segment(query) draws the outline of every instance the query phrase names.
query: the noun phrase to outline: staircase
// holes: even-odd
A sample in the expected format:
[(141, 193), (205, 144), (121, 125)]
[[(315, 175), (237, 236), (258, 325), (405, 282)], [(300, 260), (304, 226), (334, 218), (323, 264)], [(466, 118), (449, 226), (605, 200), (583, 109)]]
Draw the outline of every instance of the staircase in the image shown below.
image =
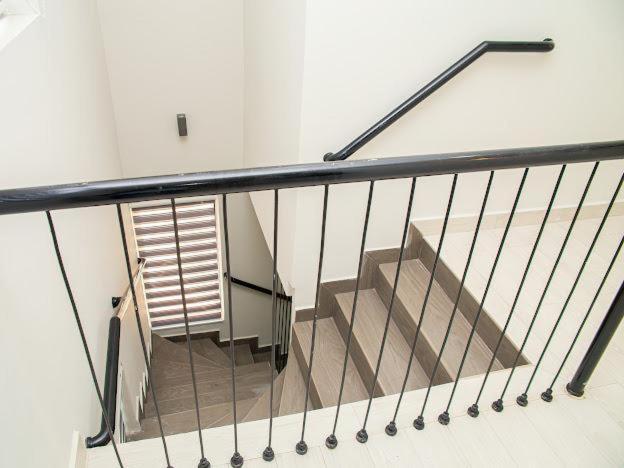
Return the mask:
[[(395, 278), (399, 249), (366, 252), (345, 379), (342, 403), (366, 400), (373, 380)], [(381, 366), (374, 392), (375, 397), (400, 393), (411, 349), (431, 274), (434, 252), (416, 229), (412, 228), (401, 270)], [(315, 356), (311, 377), (308, 410), (336, 405), (338, 396), (354, 298), (355, 279), (322, 284)], [(191, 377), (186, 342), (174, 342), (153, 334), (152, 376), (166, 435), (194, 431), (197, 426)], [(406, 386), (407, 391), (426, 388), (429, 384), (453, 310), (459, 284), (456, 278), (443, 262), (439, 261)], [(220, 347), (209, 338), (191, 340), (196, 376), (202, 428), (233, 424), (229, 347)], [(313, 315), (302, 310), (293, 326), (293, 339), (286, 368), (275, 377), (273, 415), (278, 416), (301, 412), (305, 395), (305, 377), (309, 371)], [(270, 392), (270, 353), (252, 353), (249, 344), (236, 344), (234, 350), (238, 423), (267, 418)], [(464, 289), (433, 383), (437, 385), (455, 380), (479, 303)], [(487, 313), (483, 311), (470, 347), (462, 373), (463, 377), (485, 373), (492, 356), (492, 350), (501, 331)], [(140, 432), (128, 436), (129, 441), (158, 437), (159, 430), (153, 401), (150, 392), (144, 405)], [(506, 339), (491, 369), (499, 370), (510, 366), (515, 347)], [(523, 357), (519, 364), (527, 363)]]
[[(397, 268), (398, 249), (366, 252), (358, 299), (356, 315), (346, 370), (343, 403), (366, 400), (373, 380), (382, 339)], [(420, 316), (433, 264), (434, 252), (413, 226), (402, 266), (380, 370), (374, 392), (375, 397), (399, 393), (405, 377), (412, 344)], [(315, 356), (310, 387), (311, 402), (318, 408), (336, 405), (354, 301), (355, 280), (326, 283), (322, 284)], [(415, 351), (415, 355), (406, 384), (407, 391), (428, 387), (439, 354), (455, 303), (459, 281), (441, 260), (437, 268)], [(433, 383), (442, 384), (455, 380), (478, 307), (476, 300), (464, 289)], [(487, 370), (500, 330), (484, 309), (481, 315), (462, 372), (462, 377), (483, 374)], [(311, 313), (304, 314), (306, 320), (295, 323), (293, 327), (293, 347), (298, 365), (305, 375), (308, 371), (312, 328)], [(515, 348), (506, 338), (492, 366), (493, 372), (511, 366)], [(519, 364), (526, 364), (526, 358), (520, 357)]]
[[(158, 400), (165, 436), (196, 430), (197, 424), (191, 376), (186, 342), (175, 342), (152, 334), (153, 353), (151, 362), (153, 383)], [(232, 398), (229, 347), (221, 347), (209, 338), (191, 339), (202, 428), (209, 428), (232, 424)], [(270, 391), (270, 354), (266, 352), (252, 353), (249, 344), (235, 345), (237, 417), (239, 421), (250, 421), (267, 418)], [(303, 388), (303, 379), (295, 362), (276, 377), (274, 392), (274, 415), (284, 415), (299, 411), (299, 395)], [(160, 435), (152, 394), (148, 391), (141, 420), (141, 431), (127, 436), (128, 441), (156, 438)], [(285, 381), (287, 390), (281, 391)]]

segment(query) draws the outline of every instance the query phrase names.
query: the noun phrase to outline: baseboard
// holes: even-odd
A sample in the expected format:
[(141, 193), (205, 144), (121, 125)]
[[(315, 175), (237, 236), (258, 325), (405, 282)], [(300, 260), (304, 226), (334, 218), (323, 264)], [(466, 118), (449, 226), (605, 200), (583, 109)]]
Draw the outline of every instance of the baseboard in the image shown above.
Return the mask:
[(70, 455), (68, 467), (71, 468), (86, 468), (87, 464), (87, 450), (84, 441), (84, 439), (78, 431), (74, 431), (72, 435), (70, 451)]
[[(534, 209), (518, 210), (514, 216), (513, 225), (518, 226), (540, 224), (545, 213), (545, 208), (540, 209)], [(475, 214), (452, 217), (448, 219), (447, 232), (465, 232), (474, 230), (478, 216)], [(412, 219), (412, 226), (416, 226), (423, 236), (439, 234), (443, 223), (443, 217)], [(482, 229), (489, 229), (504, 228), (509, 216), (509, 211), (489, 213), (484, 215), (481, 226)], [(576, 210), (576, 206), (553, 207), (549, 216), (549, 222), (563, 222), (571, 220)], [(584, 204), (579, 216), (579, 220), (601, 217), (607, 207), (606, 203)], [(615, 216), (624, 214), (624, 202), (616, 202), (612, 209), (611, 214)]]
[[(360, 290), (374, 288), (375, 275), (380, 264), (397, 262), (400, 250), (398, 247), (390, 248), (367, 250), (364, 254), (360, 284)], [(319, 318), (333, 317), (338, 307), (335, 301), (335, 295), (344, 292), (355, 291), (356, 277), (349, 278), (326, 280), (321, 283), (319, 299)], [(403, 259), (414, 259), (420, 256), (423, 241), (423, 237), (419, 230), (412, 224), (409, 228), (408, 235), (403, 254)], [(315, 308), (311, 305), (298, 308), (295, 312), (295, 322), (300, 322), (313, 320)]]

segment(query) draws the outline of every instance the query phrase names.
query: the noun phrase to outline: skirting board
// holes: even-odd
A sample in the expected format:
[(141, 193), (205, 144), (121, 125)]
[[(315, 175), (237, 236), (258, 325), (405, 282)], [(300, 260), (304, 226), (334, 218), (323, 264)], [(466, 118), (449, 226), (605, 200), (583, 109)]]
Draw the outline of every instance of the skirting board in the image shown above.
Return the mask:
[[(546, 209), (533, 209), (516, 212), (513, 223), (515, 226), (538, 224), (542, 221)], [(478, 216), (474, 215), (451, 217), (448, 223), (447, 232), (464, 232), (473, 230)], [(426, 236), (439, 233), (443, 223), (443, 218), (437, 217), (426, 219), (415, 219), (411, 221), (418, 229), (422, 235)], [(482, 223), (482, 229), (491, 229), (502, 228), (508, 220), (509, 212), (485, 214)], [(585, 204), (579, 214), (578, 220), (601, 217), (607, 207), (607, 203)], [(563, 222), (571, 220), (576, 209), (576, 206), (553, 208), (549, 218), (549, 222)], [(624, 202), (616, 202), (611, 212), (613, 216), (622, 215), (624, 211)]]
[(74, 431), (72, 436), (69, 461), (68, 468), (86, 468), (87, 464), (87, 450), (84, 441), (84, 439), (78, 431)]

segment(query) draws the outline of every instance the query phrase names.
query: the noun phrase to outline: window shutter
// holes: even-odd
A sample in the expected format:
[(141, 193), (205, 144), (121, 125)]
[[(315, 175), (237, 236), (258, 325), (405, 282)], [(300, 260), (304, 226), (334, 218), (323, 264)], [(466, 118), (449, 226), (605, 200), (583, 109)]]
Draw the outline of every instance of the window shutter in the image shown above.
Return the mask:
[[(176, 203), (176, 208), (187, 309), (190, 324), (194, 325), (222, 318), (221, 286), (216, 210), (214, 200), (204, 200), (197, 202), (186, 202)], [(149, 315), (153, 330), (184, 326), (184, 319), (171, 204), (133, 207), (132, 212), (135, 234), (139, 256), (145, 258), (147, 262), (143, 275)]]

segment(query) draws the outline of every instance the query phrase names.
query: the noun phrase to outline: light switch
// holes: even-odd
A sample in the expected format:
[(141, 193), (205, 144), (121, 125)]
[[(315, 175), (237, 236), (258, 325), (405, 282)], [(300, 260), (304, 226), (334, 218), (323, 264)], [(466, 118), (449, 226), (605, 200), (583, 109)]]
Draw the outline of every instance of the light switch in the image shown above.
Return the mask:
[(187, 127), (186, 115), (184, 114), (177, 114), (177, 120), (179, 136), (188, 136)]

